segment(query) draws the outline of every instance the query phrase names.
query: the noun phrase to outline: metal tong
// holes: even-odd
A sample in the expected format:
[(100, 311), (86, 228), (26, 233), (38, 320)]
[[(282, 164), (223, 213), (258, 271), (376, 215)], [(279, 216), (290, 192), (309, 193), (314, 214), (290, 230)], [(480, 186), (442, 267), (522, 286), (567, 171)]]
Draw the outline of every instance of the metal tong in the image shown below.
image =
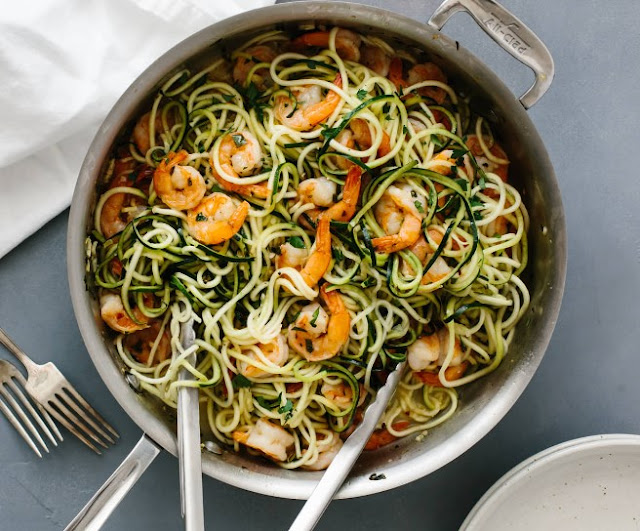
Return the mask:
[(406, 361), (397, 366), (396, 370), (390, 374), (385, 384), (377, 393), (375, 400), (366, 410), (362, 422), (348, 438), (325, 472), (323, 476), (291, 526), (289, 531), (299, 531), (312, 530), (318, 522), (336, 493), (343, 483), (354, 465), (370, 437), (393, 395), (400, 380), (406, 366)]
[[(181, 504), (181, 511), (184, 518), (186, 531), (204, 531), (203, 493), (200, 438), (199, 395), (198, 387), (180, 386), (178, 393), (178, 400), (177, 417), (178, 421), (177, 434)], [(193, 327), (193, 319), (181, 325), (181, 339), (182, 347), (186, 350), (193, 347), (196, 337)], [(190, 381), (195, 379), (188, 370), (183, 368), (179, 374), (178, 381)], [(196, 363), (196, 355), (194, 350), (186, 359), (194, 367)]]

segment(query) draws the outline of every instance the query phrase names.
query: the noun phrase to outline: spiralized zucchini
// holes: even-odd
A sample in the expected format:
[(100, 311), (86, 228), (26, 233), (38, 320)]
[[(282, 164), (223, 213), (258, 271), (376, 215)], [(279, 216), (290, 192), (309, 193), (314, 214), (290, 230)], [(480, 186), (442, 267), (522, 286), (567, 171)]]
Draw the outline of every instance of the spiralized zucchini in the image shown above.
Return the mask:
[[(507, 182), (508, 160), (488, 125), (425, 59), (413, 50), (395, 49), (382, 40), (334, 28), (295, 36), (279, 31), (264, 33), (198, 71), (183, 69), (165, 81), (147, 112), (114, 150), (95, 209), (95, 227), (87, 239), (89, 283), (101, 299), (104, 321), (122, 325), (114, 339), (118, 354), (144, 390), (175, 409), (179, 385), (197, 385), (209, 425), (202, 428), (223, 444), (238, 451), (243, 444), (271, 458), (284, 468), (324, 468), (391, 369), (409, 356), (409, 367), (370, 444), (371, 449), (412, 433), (421, 434), (452, 417), (459, 401), (456, 389), (492, 372), (507, 354), (517, 324), (529, 305), (528, 291), (520, 276), (527, 263), (528, 214), (517, 190)], [(171, 208), (157, 188), (158, 174), (181, 149), (187, 153), (182, 163), (201, 175), (207, 192), (227, 195), (231, 210), (248, 201), (248, 214), (232, 236), (215, 243), (204, 243), (189, 224), (190, 208)], [(355, 215), (331, 220), (331, 259), (318, 284), (308, 283), (302, 273), (309, 255), (319, 251), (319, 222), (326, 208), (342, 200), (348, 173), (354, 166), (362, 172)], [(337, 294), (348, 314), (348, 337), (327, 360), (314, 351), (322, 342), (307, 343), (308, 356), (291, 344), (305, 310), (314, 325), (332, 317), (326, 302)], [(266, 419), (280, 436), (284, 454), (252, 440), (259, 419)], [(313, 178), (329, 192), (329, 204), (315, 205), (301, 192)], [(180, 325), (193, 319), (198, 340), (189, 351), (181, 347)], [(417, 228), (407, 238), (398, 233), (410, 219), (417, 220)], [(195, 376), (195, 382), (178, 382), (177, 375), (184, 366)], [(299, 255), (298, 263), (288, 264), (285, 249)], [(389, 237), (401, 240), (399, 249), (381, 243)], [(179, 188), (175, 175), (166, 172), (169, 185)], [(198, 356), (194, 367), (185, 360), (193, 350)], [(195, 219), (210, 222), (199, 212)]]

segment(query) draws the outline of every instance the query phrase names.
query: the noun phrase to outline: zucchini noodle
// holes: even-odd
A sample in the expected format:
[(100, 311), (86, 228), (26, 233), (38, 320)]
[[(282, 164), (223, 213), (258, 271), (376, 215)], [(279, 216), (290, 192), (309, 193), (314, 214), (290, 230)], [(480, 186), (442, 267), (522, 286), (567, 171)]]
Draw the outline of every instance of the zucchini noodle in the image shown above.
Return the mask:
[[(411, 433), (420, 438), (456, 413), (459, 388), (488, 374), (502, 362), (530, 300), (527, 287), (520, 277), (527, 264), (528, 215), (519, 192), (507, 182), (508, 158), (486, 120), (472, 112), (469, 99), (457, 93), (441, 70), (415, 50), (396, 49), (380, 39), (334, 28), (297, 35), (274, 30), (257, 36), (227, 55), (215, 57), (203, 68), (178, 70), (156, 93), (146, 113), (124, 132), (105, 170), (94, 211), (94, 226), (87, 238), (87, 283), (100, 301), (102, 317), (113, 330), (116, 353), (143, 390), (175, 409), (179, 385), (198, 386), (207, 432), (226, 447), (267, 456), (284, 468), (324, 469), (396, 364), (408, 358), (409, 366), (367, 449), (374, 449)], [(197, 340), (189, 350), (181, 345), (180, 326), (192, 319)], [(320, 234), (329, 215), (330, 257)], [(318, 257), (326, 262), (314, 282), (308, 279)], [(182, 367), (195, 376), (194, 382), (177, 381)], [(354, 173), (359, 180), (354, 202), (348, 203)], [(260, 436), (267, 428), (279, 441), (267, 444)], [(200, 185), (199, 196), (191, 203), (182, 197)], [(215, 197), (216, 212), (203, 209)], [(334, 215), (338, 204), (354, 208)], [(195, 366), (186, 360), (196, 351)]]

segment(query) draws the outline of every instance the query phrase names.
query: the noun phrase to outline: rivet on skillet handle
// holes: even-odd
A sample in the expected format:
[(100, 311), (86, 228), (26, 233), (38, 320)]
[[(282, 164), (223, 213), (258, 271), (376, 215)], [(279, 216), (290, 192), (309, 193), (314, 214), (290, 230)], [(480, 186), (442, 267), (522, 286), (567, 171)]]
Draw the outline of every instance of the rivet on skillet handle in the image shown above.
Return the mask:
[(452, 15), (460, 11), (467, 11), (481, 28), (498, 44), (515, 58), (532, 69), (536, 77), (534, 84), (519, 100), (525, 109), (532, 107), (544, 94), (550, 86), (554, 76), (554, 63), (550, 52), (541, 40), (524, 24), (507, 10), (492, 0), (445, 0), (436, 10), (427, 23), (439, 31)]

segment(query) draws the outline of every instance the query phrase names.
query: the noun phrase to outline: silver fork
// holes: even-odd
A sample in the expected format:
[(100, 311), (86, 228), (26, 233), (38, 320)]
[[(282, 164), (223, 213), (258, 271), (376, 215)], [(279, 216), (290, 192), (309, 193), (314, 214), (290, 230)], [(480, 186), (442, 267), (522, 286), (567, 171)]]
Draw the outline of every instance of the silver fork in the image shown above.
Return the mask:
[(62, 441), (63, 439), (55, 423), (40, 404), (36, 402), (39, 414), (20, 388), (26, 388), (26, 382), (23, 376), (12, 364), (5, 360), (0, 360), (0, 409), (23, 438), (38, 456), (42, 458), (42, 454), (27, 431), (28, 430), (35, 439), (48, 454), (49, 450), (39, 432), (25, 412), (25, 409), (52, 443), (57, 447), (57, 442), (52, 432)]
[(0, 341), (27, 369), (28, 377), (25, 387), (30, 396), (40, 404), (55, 419), (96, 453), (101, 454), (98, 445), (108, 449), (107, 443), (115, 444), (115, 438), (119, 437), (118, 433), (95, 411), (74, 388), (52, 362), (41, 365), (35, 363), (10, 339), (0, 327)]

